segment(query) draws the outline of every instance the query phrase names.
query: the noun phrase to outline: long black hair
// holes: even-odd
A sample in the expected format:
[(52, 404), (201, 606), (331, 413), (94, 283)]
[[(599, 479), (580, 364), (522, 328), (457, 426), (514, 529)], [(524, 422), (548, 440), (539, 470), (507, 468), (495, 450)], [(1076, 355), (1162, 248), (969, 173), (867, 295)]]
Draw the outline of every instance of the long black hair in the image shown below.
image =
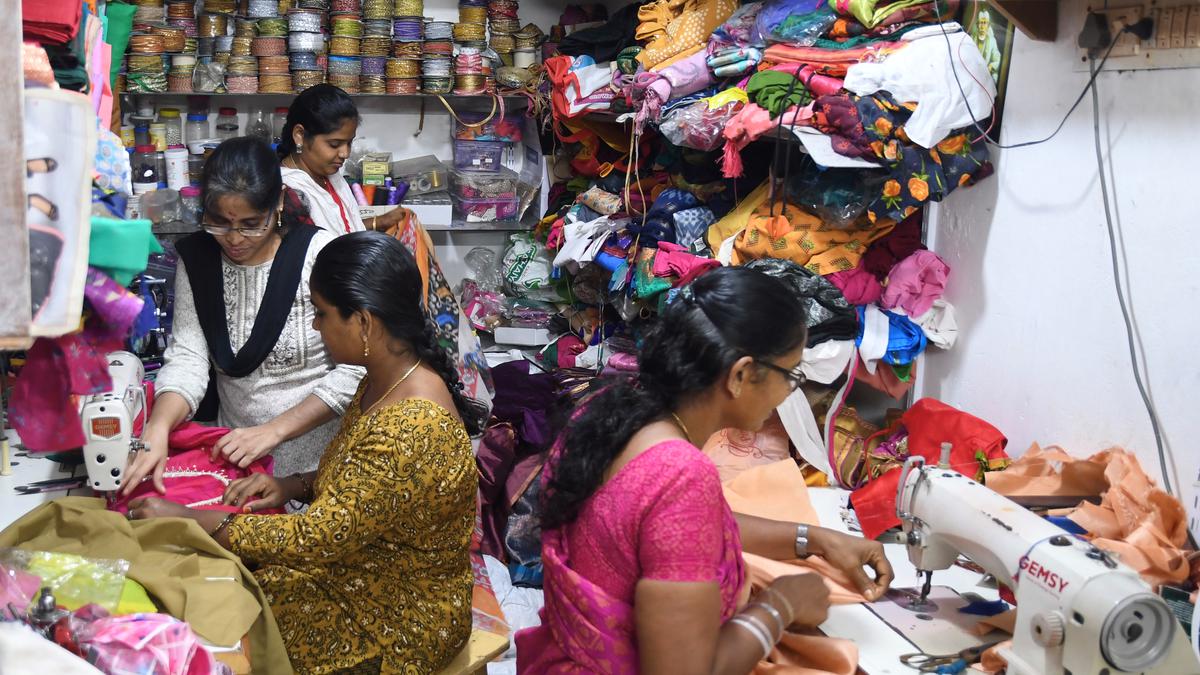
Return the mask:
[(784, 283), (761, 272), (729, 266), (706, 273), (680, 292), (648, 331), (639, 352), (639, 373), (636, 379), (618, 379), (597, 385), (597, 392), (566, 425), (561, 452), (543, 497), (541, 521), (544, 528), (555, 528), (574, 521), (587, 499), (598, 489), (609, 466), (639, 429), (674, 412), (680, 404), (705, 392), (722, 379), (737, 360), (746, 356), (761, 360), (780, 356), (803, 346), (806, 338), (805, 314), (800, 301)]
[(306, 138), (333, 132), (348, 120), (358, 121), (360, 118), (358, 110), (350, 96), (343, 90), (331, 84), (319, 84), (306, 89), (293, 100), (289, 108), (284, 129), (277, 148), (278, 156), (282, 159), (295, 152), (297, 147), (293, 137), (294, 128), (298, 125), (302, 126)]
[[(276, 211), (285, 192), (280, 170), (280, 159), (265, 141), (256, 137), (235, 137), (222, 142), (205, 161), (201, 176), (201, 203), (205, 212), (215, 208), (222, 198), (233, 196), (243, 198), (256, 212)], [(278, 225), (280, 234), (286, 234), (290, 227), (301, 224), (313, 224), (303, 197), (287, 189), (283, 212)]]
[(357, 311), (365, 311), (377, 317), (391, 336), (410, 344), (419, 358), (438, 372), (452, 396), (457, 410), (470, 435), (481, 433), (487, 412), (483, 404), (464, 395), (457, 369), (448, 352), (438, 344), (434, 325), (422, 307), (423, 284), (415, 258), (399, 240), (379, 232), (363, 231), (340, 236), (325, 246), (317, 256), (310, 278), (312, 289), (336, 308), (345, 319)]

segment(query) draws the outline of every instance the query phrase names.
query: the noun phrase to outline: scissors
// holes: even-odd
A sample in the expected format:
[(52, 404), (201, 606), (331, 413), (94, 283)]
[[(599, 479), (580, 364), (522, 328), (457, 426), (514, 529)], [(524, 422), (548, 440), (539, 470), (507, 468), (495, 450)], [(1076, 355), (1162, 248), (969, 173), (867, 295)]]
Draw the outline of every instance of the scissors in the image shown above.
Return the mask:
[(905, 654), (900, 657), (900, 662), (924, 673), (933, 673), (941, 675), (955, 675), (964, 671), (969, 665), (978, 661), (984, 652), (1000, 642), (993, 642), (965, 649), (953, 654), (941, 655), (932, 655), (921, 652)]

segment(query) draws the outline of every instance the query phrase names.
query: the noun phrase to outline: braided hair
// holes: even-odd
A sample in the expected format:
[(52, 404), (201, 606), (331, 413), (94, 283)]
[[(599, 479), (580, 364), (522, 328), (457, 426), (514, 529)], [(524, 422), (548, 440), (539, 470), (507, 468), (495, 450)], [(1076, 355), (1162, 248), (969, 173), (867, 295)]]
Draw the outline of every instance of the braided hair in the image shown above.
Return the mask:
[(706, 273), (681, 291), (646, 334), (639, 353), (639, 376), (617, 379), (594, 386), (595, 393), (566, 424), (558, 459), (543, 495), (541, 521), (543, 528), (558, 528), (574, 521), (586, 502), (602, 484), (604, 474), (635, 433), (648, 424), (668, 416), (682, 404), (703, 394), (723, 379), (739, 358), (768, 359), (784, 355), (804, 345), (806, 337), (804, 310), (798, 298), (783, 282), (755, 270), (730, 266)]
[(358, 311), (364, 311), (376, 317), (392, 337), (410, 344), (417, 357), (436, 371), (443, 379), (468, 432), (473, 435), (480, 433), (486, 420), (487, 410), (483, 404), (466, 396), (456, 365), (449, 352), (438, 343), (434, 324), (422, 307), (423, 283), (414, 257), (400, 241), (383, 233), (364, 231), (340, 236), (324, 247), (317, 257), (309, 280), (313, 290), (335, 307), (345, 319)]

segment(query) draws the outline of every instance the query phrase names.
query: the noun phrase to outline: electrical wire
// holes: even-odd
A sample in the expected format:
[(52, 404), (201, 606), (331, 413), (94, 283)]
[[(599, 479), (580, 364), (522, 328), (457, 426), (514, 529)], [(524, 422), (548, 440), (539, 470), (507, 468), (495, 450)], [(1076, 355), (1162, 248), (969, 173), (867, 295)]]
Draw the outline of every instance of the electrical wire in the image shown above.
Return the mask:
[(1141, 369), (1136, 352), (1136, 345), (1132, 321), (1121, 285), (1114, 224), (1111, 211), (1106, 178), (1106, 167), (1103, 157), (1100, 133), (1100, 113), (1098, 88), (1091, 84), (1103, 65), (1102, 60), (1100, 66), (1092, 69), (1092, 78), (1089, 84), (1092, 92), (1094, 143), (1111, 257), (1112, 275), (1115, 289), (1125, 326), (1130, 359), (1135, 383), (1150, 420), (1156, 443), (1164, 489), (1169, 494), (1174, 494), (1171, 485), (1165, 448), (1157, 411), (1147, 392), (1141, 376)]

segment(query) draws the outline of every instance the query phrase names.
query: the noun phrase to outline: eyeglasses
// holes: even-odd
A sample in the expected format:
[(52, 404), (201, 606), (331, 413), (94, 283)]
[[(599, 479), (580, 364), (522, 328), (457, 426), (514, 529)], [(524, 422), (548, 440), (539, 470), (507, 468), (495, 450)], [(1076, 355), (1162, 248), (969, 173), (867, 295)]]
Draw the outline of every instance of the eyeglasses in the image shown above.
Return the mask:
[(796, 390), (807, 381), (807, 378), (799, 365), (794, 369), (787, 369), (772, 363), (764, 361), (755, 361), (758, 365), (781, 374), (787, 381), (792, 391)]
[[(273, 224), (269, 215), (267, 224), (250, 227), (234, 227), (215, 225), (205, 221), (202, 224), (203, 230), (215, 236), (225, 236), (235, 232), (244, 237), (251, 238), (258, 238), (267, 235), (273, 228)], [(278, 212), (274, 215), (278, 216)]]

